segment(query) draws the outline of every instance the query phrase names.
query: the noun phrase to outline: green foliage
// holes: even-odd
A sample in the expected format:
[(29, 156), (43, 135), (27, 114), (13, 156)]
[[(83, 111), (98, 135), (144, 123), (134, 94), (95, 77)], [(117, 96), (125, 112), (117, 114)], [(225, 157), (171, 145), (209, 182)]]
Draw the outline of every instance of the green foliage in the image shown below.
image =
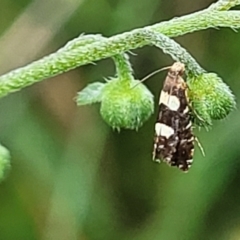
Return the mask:
[[(4, 96), (12, 92), (14, 92), (43, 79), (66, 71), (85, 64), (108, 57), (112, 57), (116, 65), (117, 79), (105, 86), (100, 83), (96, 83), (89, 86), (78, 94), (77, 101), (78, 105), (88, 104), (102, 101), (101, 109), (101, 113), (106, 122), (115, 128), (124, 128), (137, 129), (145, 122), (152, 112), (153, 107), (150, 95), (144, 88), (139, 86), (134, 90), (130, 88), (133, 79), (131, 66), (127, 56), (124, 52), (147, 45), (153, 45), (162, 49), (164, 53), (168, 54), (175, 60), (180, 61), (186, 65), (187, 73), (193, 80), (205, 72), (196, 61), (187, 51), (166, 35), (173, 36), (181, 35), (185, 33), (216, 26), (227, 26), (233, 28), (240, 28), (238, 19), (240, 16), (232, 11), (230, 15), (227, 10), (233, 6), (240, 3), (237, 1), (231, 2), (221, 0), (207, 9), (191, 15), (166, 22), (120, 34), (109, 38), (105, 38), (98, 34), (94, 35), (81, 35), (77, 38), (69, 42), (55, 53), (48, 56), (25, 67), (13, 71), (0, 77), (0, 96)], [(210, 84), (203, 79), (199, 82), (199, 88), (196, 84), (192, 84), (193, 96), (193, 109), (203, 122), (208, 125), (211, 124), (211, 119), (221, 119), (227, 115), (234, 107), (234, 99), (229, 90), (224, 83), (220, 84), (211, 77), (212, 81)], [(117, 83), (118, 79), (125, 79), (128, 83), (124, 86)], [(206, 96), (200, 89), (199, 94), (197, 88), (209, 89)], [(209, 95), (209, 91), (214, 91), (215, 96)], [(206, 82), (209, 86), (204, 86)], [(145, 91), (146, 95), (141, 94)], [(122, 103), (122, 110), (120, 107)]]
[[(153, 104), (152, 97), (141, 82), (136, 88), (130, 87), (134, 84), (133, 71), (127, 54), (122, 55), (117, 55), (113, 58), (116, 66), (117, 78), (109, 80), (107, 84), (97, 83), (91, 84), (78, 93), (77, 101), (78, 105), (83, 105), (97, 102), (101, 102), (101, 114), (104, 120), (111, 126), (118, 129), (122, 128), (137, 129), (148, 119), (153, 112)], [(185, 64), (188, 83), (190, 89), (189, 94), (192, 110), (194, 122), (200, 126), (207, 126), (211, 125), (213, 120), (223, 119), (234, 109), (236, 104), (234, 96), (228, 86), (215, 74), (206, 72), (186, 50), (173, 40), (164, 35), (154, 31), (144, 30), (140, 35), (147, 41), (162, 49), (164, 53), (168, 54), (175, 60), (180, 61)], [(100, 42), (103, 37), (99, 37)]]
[[(240, 111), (233, 111), (226, 121), (215, 121), (211, 132), (194, 130), (206, 153), (206, 157), (202, 156), (196, 145), (193, 165), (188, 174), (183, 174), (176, 169), (163, 165), (154, 165), (151, 160), (154, 128), (154, 119), (148, 121), (140, 131), (123, 131), (119, 134), (107, 127), (92, 106), (76, 109), (71, 102), (74, 94), (73, 86), (84, 78), (84, 83), (96, 80), (106, 72), (112, 72), (112, 65), (107, 61), (102, 61), (101, 66), (88, 68), (80, 78), (82, 71), (60, 76), (43, 84), (39, 84), (14, 94), (9, 93), (22, 89), (28, 85), (53, 76), (43, 64), (48, 58), (37, 64), (43, 74), (36, 76), (36, 68), (32, 64), (12, 74), (2, 75), (0, 83), (0, 96), (11, 95), (1, 100), (0, 138), (12, 152), (12, 174), (0, 186), (0, 239), (7, 240), (23, 239), (30, 240), (62, 239), (115, 240), (169, 240), (200, 240), (204, 239), (219, 240), (239, 239), (240, 210), (239, 171)], [(17, 66), (10, 59), (22, 59), (18, 66), (35, 58), (44, 41), (45, 50), (40, 50), (40, 55), (51, 49), (56, 49), (74, 35), (96, 31), (109, 36), (133, 27), (147, 25), (172, 16), (179, 16), (179, 12), (189, 12), (204, 4), (202, 0), (191, 1), (176, 5), (176, 1), (140, 0), (137, 5), (135, 1), (111, 1), (107, 0), (91, 1), (58, 1), (54, 1), (5, 0), (1, 1), (2, 17), (1, 25), (7, 26), (2, 35), (0, 46), (2, 63), (12, 69)], [(239, 50), (240, 35), (228, 29), (221, 31), (211, 30), (211, 34), (202, 32), (188, 35), (187, 42), (182, 36), (181, 41), (190, 51), (201, 55), (202, 65), (209, 67), (209, 62), (226, 81), (226, 75), (237, 100), (240, 96), (240, 87), (238, 63), (240, 59)], [(59, 54), (53, 52), (55, 64), (50, 65), (56, 74), (67, 71), (71, 68), (102, 59), (115, 56), (129, 50), (127, 37), (123, 37), (118, 41), (121, 34), (101, 40), (79, 37)], [(207, 10), (159, 23), (156, 27), (164, 36), (173, 37), (210, 27), (239, 26), (240, 14), (238, 10), (224, 11), (240, 2), (235, 0), (229, 1), (223, 0), (212, 4), (213, 13)], [(166, 57), (156, 49), (148, 48), (132, 58), (138, 76), (142, 76), (151, 69), (166, 66)], [(39, 37), (43, 29), (55, 29), (48, 23), (53, 20), (57, 26), (63, 26), (56, 36), (53, 30)], [(161, 80), (149, 81), (149, 87), (159, 93), (164, 76)], [(112, 40), (123, 46), (122, 51), (118, 48), (106, 50)], [(188, 70), (186, 79), (197, 78), (198, 74), (191, 75)], [(19, 54), (15, 49), (21, 48), (26, 54)], [(32, 46), (24, 44), (27, 39), (31, 39)], [(66, 10), (65, 14), (61, 14), (61, 4)], [(39, 34), (32, 38), (35, 28)], [(83, 61), (83, 55), (88, 57), (89, 61)], [(8, 71), (1, 65), (1, 72)], [(29, 15), (33, 20), (29, 25)], [(97, 88), (93, 88), (93, 97)], [(189, 64), (184, 63), (189, 71)], [(69, 12), (69, 4), (73, 7)], [(7, 47), (11, 50), (6, 54)], [(16, 86), (17, 79), (21, 80)]]
[(121, 54), (128, 51), (148, 45), (157, 45), (157, 43), (145, 32), (156, 32), (167, 36), (174, 37), (182, 35), (190, 32), (197, 31), (209, 28), (224, 27), (228, 27), (234, 29), (240, 28), (240, 16), (239, 11), (227, 11), (229, 7), (239, 4), (237, 0), (230, 4), (226, 1), (220, 1), (207, 9), (185, 16), (179, 18), (175, 18), (169, 21), (158, 23), (154, 25), (143, 28), (140, 28), (111, 37), (107, 38), (104, 38), (99, 35), (87, 37), (81, 35), (67, 44), (56, 52), (37, 61), (31, 63), (25, 67), (19, 68), (1, 76), (0, 77), (0, 97), (2, 97), (22, 89), (37, 82), (83, 65), (89, 64), (96, 61)]
[(105, 84), (101, 83), (94, 83), (89, 85), (80, 92), (79, 93), (76, 100), (78, 105), (82, 105), (89, 104), (97, 102), (101, 102), (101, 109), (100, 111), (103, 118), (108, 124), (114, 128), (118, 129), (122, 128), (131, 129), (138, 129), (149, 117), (153, 112), (153, 97), (151, 93), (143, 84), (139, 84), (139, 80), (127, 79), (122, 79), (115, 78), (108, 80)]
[(10, 163), (10, 154), (8, 150), (4, 147), (1, 144), (0, 146), (0, 183), (3, 179), (4, 180), (7, 175), (9, 171), (11, 166)]
[[(117, 79), (111, 79), (106, 85), (104, 89), (103, 94), (101, 106), (101, 114), (105, 121), (111, 126), (118, 129), (122, 128), (133, 129), (138, 129), (150, 116), (153, 112), (153, 97), (151, 93), (145, 86), (141, 84), (136, 80), (126, 81)], [(139, 84), (136, 86), (134, 85)]]
[(118, 77), (107, 80), (105, 84), (97, 82), (89, 85), (81, 91), (78, 94), (76, 101), (78, 105), (83, 105), (101, 102), (101, 107), (100, 111), (103, 118), (109, 125), (116, 129), (120, 130), (120, 128), (131, 129), (137, 129), (150, 117), (153, 112), (153, 105), (154, 107), (153, 97), (149, 90), (142, 84), (139, 84), (139, 81), (134, 79), (132, 75), (132, 70), (127, 53), (123, 55), (117, 55), (113, 57), (115, 64)]
[(189, 94), (190, 99), (192, 103), (193, 110), (195, 114), (196, 122), (199, 125), (211, 125), (213, 120), (219, 120), (225, 118), (236, 106), (235, 98), (230, 89), (222, 80), (217, 74), (213, 73), (205, 73), (197, 76), (188, 78), (188, 84), (190, 89)]
[(99, 102), (101, 102), (102, 98), (102, 94), (104, 86), (104, 84), (99, 82), (95, 82), (95, 83), (90, 84), (80, 92), (79, 92), (77, 97), (76, 99), (77, 103), (79, 106), (84, 105), (91, 104)]

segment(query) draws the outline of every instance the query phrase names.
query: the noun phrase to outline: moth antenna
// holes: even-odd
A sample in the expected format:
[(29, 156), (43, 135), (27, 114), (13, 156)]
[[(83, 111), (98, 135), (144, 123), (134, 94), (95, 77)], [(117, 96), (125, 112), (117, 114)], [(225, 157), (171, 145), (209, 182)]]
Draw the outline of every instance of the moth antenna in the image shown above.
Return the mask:
[(156, 74), (164, 70), (166, 70), (170, 68), (172, 66), (168, 67), (170, 66), (166, 67), (156, 70), (155, 71), (151, 73), (146, 76), (136, 84), (131, 88), (134, 88), (141, 83), (145, 81)]
[(196, 141), (201, 152), (204, 157), (205, 157), (205, 153), (203, 148), (200, 142), (197, 137), (195, 137), (195, 141)]

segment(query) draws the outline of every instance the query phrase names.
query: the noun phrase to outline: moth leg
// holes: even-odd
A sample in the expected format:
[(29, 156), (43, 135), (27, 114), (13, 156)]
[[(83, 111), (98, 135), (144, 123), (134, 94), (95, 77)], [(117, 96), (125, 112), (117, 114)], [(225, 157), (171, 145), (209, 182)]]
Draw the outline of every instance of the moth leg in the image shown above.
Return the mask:
[(203, 156), (205, 157), (205, 153), (203, 148), (198, 138), (196, 137), (195, 136), (195, 141), (196, 141), (199, 148)]

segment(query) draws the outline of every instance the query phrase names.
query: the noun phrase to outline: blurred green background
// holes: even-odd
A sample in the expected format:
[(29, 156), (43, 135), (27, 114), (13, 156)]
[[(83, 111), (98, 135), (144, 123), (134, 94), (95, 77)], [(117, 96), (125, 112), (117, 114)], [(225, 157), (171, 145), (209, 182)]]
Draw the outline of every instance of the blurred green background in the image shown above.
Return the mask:
[[(77, 108), (73, 100), (77, 92), (89, 83), (114, 75), (114, 64), (110, 58), (69, 72), (44, 81), (1, 99), (0, 104), (0, 142), (10, 150), (12, 155), (12, 169), (8, 177), (0, 186), (0, 240), (110, 240), (114, 239), (139, 240), (200, 240), (205, 239), (240, 240), (240, 114), (238, 108), (225, 120), (216, 122), (211, 130), (207, 132), (203, 129), (195, 132), (207, 153), (204, 158), (197, 147), (193, 166), (187, 174), (163, 164), (156, 164), (151, 161), (155, 115), (137, 132), (124, 130), (119, 133), (114, 131), (104, 123), (99, 114), (99, 106), (95, 105)], [(99, 33), (108, 36), (196, 11), (206, 7), (213, 1), (207, 0), (186, 1), (182, 0), (137, 0), (1, 0), (0, 17), (0, 74), (5, 73), (55, 51), (67, 42), (82, 33)], [(193, 55), (206, 70), (216, 72), (228, 83), (239, 101), (240, 95), (240, 34), (228, 29), (214, 30), (210, 29), (180, 37), (176, 39)], [(141, 78), (156, 69), (174, 63), (170, 58), (154, 47), (146, 47), (135, 51), (131, 58), (136, 78)], [(153, 93), (157, 104), (160, 89), (166, 72), (162, 72), (145, 83)]]

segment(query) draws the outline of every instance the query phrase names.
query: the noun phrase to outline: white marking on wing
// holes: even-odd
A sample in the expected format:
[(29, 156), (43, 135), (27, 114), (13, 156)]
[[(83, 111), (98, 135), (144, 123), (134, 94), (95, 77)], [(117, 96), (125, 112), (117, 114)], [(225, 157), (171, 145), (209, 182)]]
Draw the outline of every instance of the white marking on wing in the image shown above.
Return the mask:
[(155, 125), (155, 131), (157, 136), (162, 136), (167, 138), (167, 139), (172, 135), (174, 134), (174, 130), (173, 128), (166, 125), (162, 123), (157, 122)]
[(159, 102), (159, 104), (162, 103), (166, 105), (167, 105), (167, 104), (169, 100), (169, 96), (170, 96), (167, 92), (163, 91), (161, 91)]
[(178, 98), (176, 96), (170, 95), (166, 92), (165, 91), (161, 91), (160, 100), (159, 99), (159, 104), (161, 103), (167, 106), (170, 110), (175, 111), (177, 111), (178, 110), (180, 106), (180, 102)]
[(168, 106), (170, 110), (177, 111), (178, 110), (180, 106), (180, 102), (178, 98), (175, 96), (170, 96), (169, 101), (167, 106)]

